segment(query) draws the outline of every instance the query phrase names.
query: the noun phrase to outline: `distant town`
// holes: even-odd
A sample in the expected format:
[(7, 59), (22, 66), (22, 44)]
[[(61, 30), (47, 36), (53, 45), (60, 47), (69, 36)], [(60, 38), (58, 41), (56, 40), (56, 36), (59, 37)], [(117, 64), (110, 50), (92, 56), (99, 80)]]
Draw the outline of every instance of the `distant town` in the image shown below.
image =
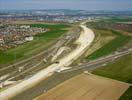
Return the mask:
[[(118, 15), (126, 17), (132, 15), (132, 12), (126, 11), (128, 12), (120, 11), (116, 11), (112, 12), (108, 11), (104, 11), (100, 12), (94, 11), (76, 10), (67, 10), (63, 9), (61, 10), (26, 10), (14, 11), (16, 10), (8, 11), (0, 11), (0, 50), (5, 50), (9, 48), (11, 48), (24, 43), (24, 42), (31, 41), (33, 40), (33, 36), (40, 33), (46, 32), (49, 29), (39, 28), (33, 28), (29, 26), (31, 25), (16, 25), (20, 22), (27, 20), (32, 22), (33, 20), (37, 21), (41, 23), (76, 23), (80, 21), (87, 20), (92, 21), (96, 21), (103, 18), (105, 19), (106, 16), (114, 16)], [(132, 35), (128, 32), (131, 32), (132, 26), (131, 22), (129, 23), (124, 24), (122, 23), (112, 23), (108, 24), (106, 23), (102, 23), (98, 24), (98, 26), (103, 27), (116, 28), (114, 29), (121, 30), (127, 30), (126, 34)], [(13, 21), (14, 25), (12, 23)]]

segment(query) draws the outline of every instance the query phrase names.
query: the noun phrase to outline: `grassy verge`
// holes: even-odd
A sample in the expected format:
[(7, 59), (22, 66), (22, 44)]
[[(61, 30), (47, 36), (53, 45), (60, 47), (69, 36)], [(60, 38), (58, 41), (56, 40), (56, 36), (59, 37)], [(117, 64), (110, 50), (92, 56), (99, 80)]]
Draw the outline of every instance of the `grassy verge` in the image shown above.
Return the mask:
[(32, 24), (29, 26), (34, 27), (48, 28), (49, 30), (48, 32), (37, 34), (39, 35), (34, 36), (34, 40), (30, 42), (28, 42), (18, 46), (15, 48), (10, 49), (6, 51), (0, 51), (0, 64), (5, 64), (10, 63), (14, 61), (14, 59), (24, 58), (29, 56), (35, 53), (39, 52), (43, 50), (54, 42), (64, 33), (68, 30), (65, 30), (65, 28), (71, 27), (67, 25), (57, 24), (58, 25), (37, 24)]
[(124, 94), (123, 94), (119, 100), (131, 100), (132, 98), (132, 86), (130, 87), (129, 88)]
[(121, 81), (127, 82), (128, 83), (132, 83), (132, 75), (131, 70), (132, 72), (132, 66), (131, 68), (132, 64), (132, 61), (131, 63), (132, 59), (132, 55), (129, 55), (125, 56), (121, 58), (114, 62), (110, 63), (107, 65), (94, 70), (92, 73), (98, 75), (114, 79)]

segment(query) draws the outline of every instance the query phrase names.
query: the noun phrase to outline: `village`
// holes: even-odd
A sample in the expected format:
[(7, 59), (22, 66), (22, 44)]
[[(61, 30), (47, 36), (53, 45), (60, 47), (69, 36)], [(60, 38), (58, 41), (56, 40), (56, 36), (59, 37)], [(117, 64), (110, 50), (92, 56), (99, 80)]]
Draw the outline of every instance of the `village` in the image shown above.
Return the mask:
[(40, 33), (43, 33), (47, 31), (49, 29), (42, 28), (30, 27), (30, 25), (16, 25), (6, 24), (0, 23), (0, 49), (1, 51), (6, 50), (10, 48), (12, 48), (24, 43), (30, 41), (34, 40), (34, 36)]

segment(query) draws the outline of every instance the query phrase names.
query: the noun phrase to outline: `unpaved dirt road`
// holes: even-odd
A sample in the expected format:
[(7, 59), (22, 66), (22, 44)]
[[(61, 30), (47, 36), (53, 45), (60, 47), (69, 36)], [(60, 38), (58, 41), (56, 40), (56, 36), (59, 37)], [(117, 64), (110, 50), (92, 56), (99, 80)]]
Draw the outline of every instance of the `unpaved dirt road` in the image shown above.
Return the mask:
[(69, 54), (58, 61), (60, 63), (55, 63), (51, 65), (45, 69), (42, 70), (30, 78), (25, 80), (20, 83), (13, 86), (5, 90), (0, 93), (1, 100), (7, 100), (17, 95), (17, 94), (21, 93), (34, 86), (46, 78), (54, 74), (54, 72), (55, 72), (66, 66), (70, 65), (72, 63), (82, 55), (87, 49), (93, 41), (94, 39), (94, 34), (92, 30), (88, 29), (85, 25), (81, 24), (80, 26), (83, 30), (78, 40), (76, 41), (78, 44), (77, 48), (70, 53)]
[(33, 100), (118, 100), (121, 95), (128, 89), (129, 85), (129, 84), (114, 80), (98, 76), (91, 74), (81, 74), (79, 75), (74, 77), (68, 80), (52, 89), (43, 94)]

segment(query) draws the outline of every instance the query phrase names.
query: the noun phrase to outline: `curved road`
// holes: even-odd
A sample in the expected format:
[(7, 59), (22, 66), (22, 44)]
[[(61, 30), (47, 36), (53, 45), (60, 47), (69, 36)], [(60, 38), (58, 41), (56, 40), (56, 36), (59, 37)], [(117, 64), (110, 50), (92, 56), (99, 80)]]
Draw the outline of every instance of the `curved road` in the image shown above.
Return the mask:
[(55, 63), (51, 65), (45, 69), (42, 70), (30, 78), (23, 81), (22, 82), (15, 85), (1, 92), (0, 95), (1, 100), (7, 100), (15, 96), (20, 93), (25, 91), (30, 88), (33, 87), (40, 82), (46, 78), (50, 76), (56, 72), (56, 71), (61, 69), (62, 68), (71, 64), (72, 63), (82, 55), (87, 49), (93, 41), (94, 39), (94, 35), (93, 31), (87, 28), (84, 24), (84, 23), (79, 26), (83, 29), (83, 31), (80, 36), (78, 40), (76, 41), (78, 44), (77, 48), (70, 53), (66, 56), (59, 60), (58, 63)]

